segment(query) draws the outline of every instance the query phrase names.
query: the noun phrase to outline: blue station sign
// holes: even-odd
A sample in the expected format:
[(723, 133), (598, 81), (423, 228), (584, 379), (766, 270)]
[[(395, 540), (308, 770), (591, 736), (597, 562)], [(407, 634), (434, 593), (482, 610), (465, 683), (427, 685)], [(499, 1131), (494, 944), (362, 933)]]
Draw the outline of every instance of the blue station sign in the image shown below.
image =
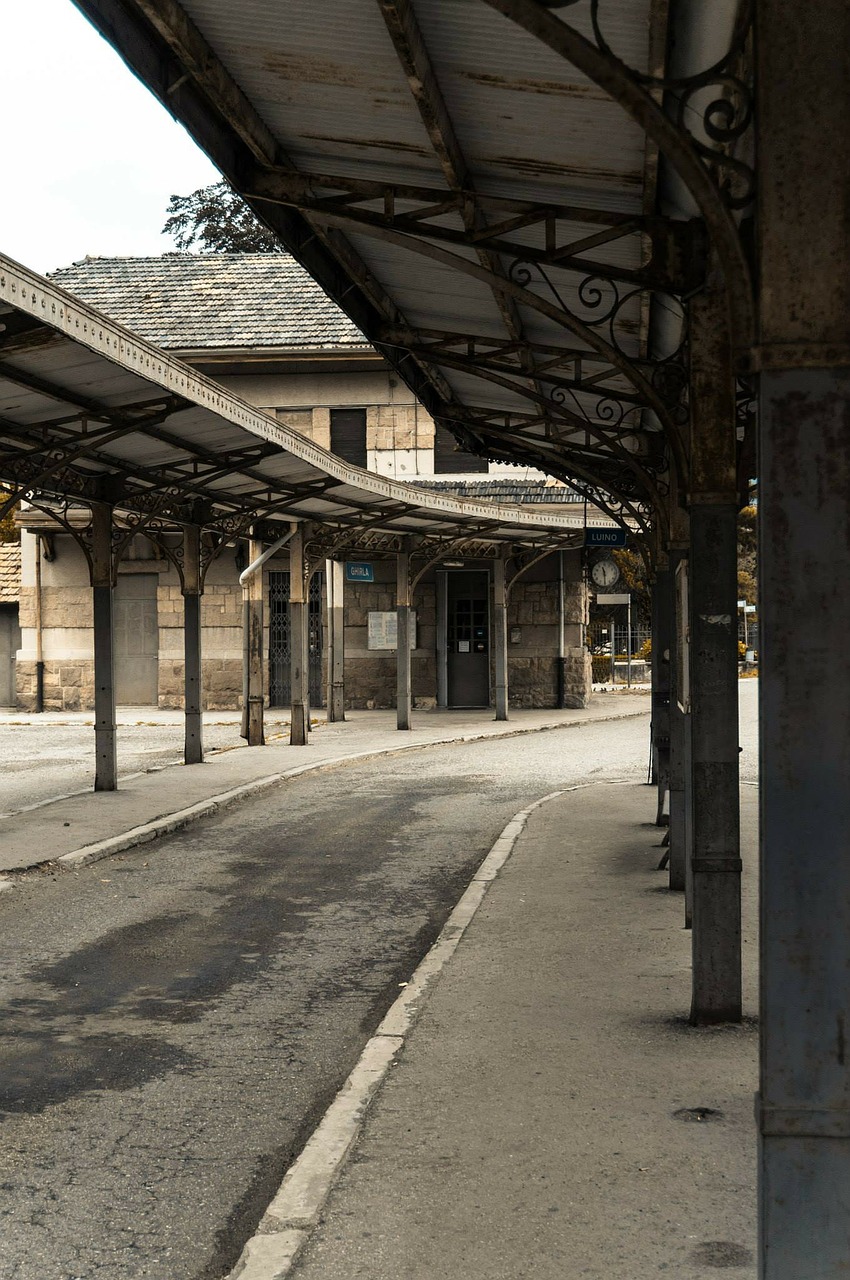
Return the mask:
[(626, 531), (618, 528), (585, 528), (585, 547), (624, 547), (626, 543)]
[(345, 580), (351, 582), (374, 582), (374, 573), (373, 564), (366, 562), (346, 562), (345, 569)]

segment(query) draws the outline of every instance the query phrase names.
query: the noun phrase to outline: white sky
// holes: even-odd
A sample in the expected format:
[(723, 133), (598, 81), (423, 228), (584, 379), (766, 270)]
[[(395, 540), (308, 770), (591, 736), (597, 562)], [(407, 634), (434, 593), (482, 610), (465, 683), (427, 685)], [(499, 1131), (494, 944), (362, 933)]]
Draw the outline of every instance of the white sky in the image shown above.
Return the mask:
[(173, 242), (161, 232), (171, 194), (187, 194), (220, 178), (213, 165), (69, 0), (0, 0), (2, 158), (5, 181), (0, 207), (0, 251), (42, 274), (86, 256), (151, 255), (173, 250)]

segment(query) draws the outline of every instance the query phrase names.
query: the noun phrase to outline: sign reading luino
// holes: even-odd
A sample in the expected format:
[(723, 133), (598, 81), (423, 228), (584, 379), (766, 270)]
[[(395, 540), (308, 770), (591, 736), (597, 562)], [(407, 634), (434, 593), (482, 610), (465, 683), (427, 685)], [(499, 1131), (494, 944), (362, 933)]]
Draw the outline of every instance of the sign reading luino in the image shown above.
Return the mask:
[(586, 528), (585, 533), (585, 547), (624, 547), (626, 543), (626, 531), (618, 528)]

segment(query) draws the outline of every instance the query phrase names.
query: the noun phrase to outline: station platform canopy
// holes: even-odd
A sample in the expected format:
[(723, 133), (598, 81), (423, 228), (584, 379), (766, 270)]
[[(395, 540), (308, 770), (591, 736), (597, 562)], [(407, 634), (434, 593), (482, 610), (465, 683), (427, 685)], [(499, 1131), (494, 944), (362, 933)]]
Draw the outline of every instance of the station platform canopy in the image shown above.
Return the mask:
[(464, 541), (471, 555), (476, 545), (507, 543), (536, 548), (581, 545), (585, 534), (577, 514), (468, 500), (390, 480), (349, 465), (33, 273), (0, 256), (0, 482), (12, 489), (5, 505), (22, 496), (85, 504), (103, 502), (144, 519), (199, 524), (228, 536), (276, 536), (286, 531), (288, 521), (308, 522), (324, 534), (329, 554), (337, 546), (391, 552), (407, 534), (426, 542)]
[[(532, 465), (576, 485), (613, 514), (644, 526), (668, 505), (671, 471), (687, 486), (687, 373), (682, 352), (684, 300), (705, 279), (708, 229), (718, 247), (735, 311), (746, 312), (749, 286), (733, 216), (708, 171), (723, 176), (725, 131), (743, 132), (730, 60), (739, 54), (747, 29), (734, 0), (699, 7), (648, 0), (376, 0), (330, 0), (322, 5), (254, 0), (75, 0), (79, 7), (213, 159), (227, 179), (400, 374), (436, 420), (453, 431), (465, 448), (493, 459)], [(696, 123), (692, 153), (679, 141), (675, 112)], [(709, 165), (695, 158), (703, 139), (719, 151)], [(710, 107), (718, 74), (725, 80), (721, 110)], [(662, 157), (666, 148), (679, 162), (675, 174)]]

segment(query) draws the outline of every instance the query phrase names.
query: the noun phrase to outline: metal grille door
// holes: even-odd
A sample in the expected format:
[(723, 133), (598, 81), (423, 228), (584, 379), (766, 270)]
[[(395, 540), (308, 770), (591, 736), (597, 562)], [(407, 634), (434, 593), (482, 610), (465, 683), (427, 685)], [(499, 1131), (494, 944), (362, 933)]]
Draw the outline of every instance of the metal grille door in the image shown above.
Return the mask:
[[(291, 632), (289, 602), (290, 571), (272, 571), (269, 576), (269, 704), (273, 707), (287, 707), (291, 701)], [(324, 705), (322, 694), (323, 657), (322, 598), (324, 573), (316, 572), (311, 576), (309, 588), (309, 696), (311, 706), (318, 707)]]

